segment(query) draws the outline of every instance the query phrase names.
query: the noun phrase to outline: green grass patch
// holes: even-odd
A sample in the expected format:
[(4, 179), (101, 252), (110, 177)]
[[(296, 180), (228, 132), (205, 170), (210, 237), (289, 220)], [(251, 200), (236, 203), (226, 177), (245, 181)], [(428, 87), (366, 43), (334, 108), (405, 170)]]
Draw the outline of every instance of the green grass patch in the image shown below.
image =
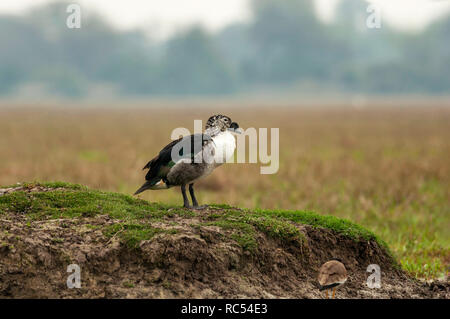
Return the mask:
[[(52, 218), (62, 218), (89, 217), (103, 214), (107, 214), (116, 219), (137, 220), (149, 218), (160, 218), (166, 215), (181, 214), (192, 215), (196, 213), (180, 209), (175, 209), (168, 212), (168, 206), (149, 202), (134, 198), (128, 195), (121, 194), (88, 189), (79, 185), (74, 185), (62, 183), (34, 183), (33, 186), (42, 186), (56, 188), (52, 191), (42, 192), (36, 192), (16, 191), (6, 195), (0, 196), (0, 214), (6, 212), (26, 214), (29, 218), (37, 220)], [(57, 189), (62, 187), (65, 189)]]
[(25, 189), (31, 189), (38, 186), (49, 188), (59, 188), (72, 189), (74, 190), (89, 189), (85, 186), (80, 184), (76, 184), (64, 182), (56, 181), (44, 182), (40, 182), (34, 181), (36, 182), (26, 182), (10, 185), (5, 186), (1, 186), (0, 188), (12, 188), (21, 187)]
[[(106, 214), (121, 222), (103, 228), (104, 234), (110, 238), (117, 236), (131, 248), (136, 248), (142, 240), (148, 240), (160, 232), (175, 233), (175, 230), (165, 230), (153, 227), (150, 223), (172, 216), (196, 217), (199, 212), (157, 203), (151, 203), (128, 195), (89, 189), (81, 185), (56, 182), (49, 183), (26, 183), (21, 186), (30, 189), (37, 186), (41, 186), (55, 189), (50, 191), (40, 192), (16, 191), (6, 195), (0, 196), (0, 213), (8, 213), (24, 214), (31, 220), (36, 220), (64, 218), (92, 217)], [(225, 205), (212, 205), (212, 211), (201, 225), (214, 225), (230, 231), (230, 238), (236, 241), (244, 250), (254, 251), (257, 247), (256, 232), (262, 232), (270, 237), (278, 239), (286, 243), (294, 243), (303, 244), (305, 240), (304, 235), (294, 224), (296, 223), (331, 229), (356, 240), (375, 240), (388, 250), (386, 244), (369, 231), (362, 227), (349, 221), (331, 216), (322, 216), (312, 212), (273, 210), (241, 210)]]
[(126, 281), (122, 283), (123, 287), (128, 288), (134, 288), (135, 286), (133, 283)]
[[(300, 240), (304, 239), (303, 234), (291, 223), (295, 223), (330, 229), (336, 232), (357, 240), (371, 240), (375, 241), (383, 247), (388, 248), (386, 243), (373, 233), (365, 228), (345, 219), (341, 219), (333, 216), (324, 216), (313, 212), (301, 211), (275, 210), (267, 210), (259, 209), (251, 210), (247, 209), (243, 210), (238, 210), (225, 205), (225, 210), (219, 213), (213, 213), (209, 217), (219, 220), (226, 220), (233, 218), (246, 223), (254, 225), (258, 229), (273, 237), (277, 237), (286, 240)], [(212, 205), (212, 207), (223, 208), (224, 205)]]
[(137, 248), (141, 241), (151, 239), (155, 235), (165, 231), (161, 229), (150, 226), (152, 225), (142, 224), (122, 223), (118, 223), (109, 226), (104, 230), (104, 234), (109, 238), (117, 236), (125, 243), (131, 248)]
[(241, 220), (237, 220), (227, 219), (225, 218), (211, 222), (204, 223), (203, 225), (212, 225), (217, 226), (226, 230), (230, 230), (232, 232), (230, 237), (238, 243), (244, 250), (253, 251), (257, 248), (256, 236), (256, 232), (253, 226)]

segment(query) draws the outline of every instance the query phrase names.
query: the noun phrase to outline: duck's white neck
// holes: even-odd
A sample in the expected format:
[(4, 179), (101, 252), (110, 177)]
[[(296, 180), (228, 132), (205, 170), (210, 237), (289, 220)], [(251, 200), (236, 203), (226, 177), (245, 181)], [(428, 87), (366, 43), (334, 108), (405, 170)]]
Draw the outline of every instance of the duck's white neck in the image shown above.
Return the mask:
[(205, 134), (206, 134), (212, 137), (215, 136), (216, 136), (222, 133), (219, 127), (210, 127), (205, 129)]

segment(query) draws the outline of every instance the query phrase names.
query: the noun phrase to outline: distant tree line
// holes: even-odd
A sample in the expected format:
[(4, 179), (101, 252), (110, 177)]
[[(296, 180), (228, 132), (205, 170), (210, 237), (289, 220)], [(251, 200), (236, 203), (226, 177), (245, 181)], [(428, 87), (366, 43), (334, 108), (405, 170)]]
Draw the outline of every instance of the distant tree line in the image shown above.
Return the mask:
[(0, 96), (14, 96), (28, 87), (51, 94), (77, 98), (104, 91), (125, 96), (158, 95), (216, 95), (255, 92), (286, 91), (294, 92), (311, 88), (321, 91), (357, 92), (379, 94), (400, 94), (417, 93), (444, 94), (450, 92), (450, 17), (439, 20), (421, 33), (408, 33), (395, 31), (384, 22), (381, 29), (368, 29), (365, 24), (367, 3), (360, 0), (342, 0), (332, 23), (324, 24), (316, 17), (311, 0), (257, 0), (252, 2), (253, 18), (249, 22), (230, 25), (217, 33), (211, 34), (198, 26), (188, 28), (164, 41), (153, 41), (141, 31), (119, 32), (105, 22), (98, 16), (83, 17), (82, 29), (68, 29), (66, 25), (66, 3), (55, 3), (37, 8), (23, 16), (0, 16)]

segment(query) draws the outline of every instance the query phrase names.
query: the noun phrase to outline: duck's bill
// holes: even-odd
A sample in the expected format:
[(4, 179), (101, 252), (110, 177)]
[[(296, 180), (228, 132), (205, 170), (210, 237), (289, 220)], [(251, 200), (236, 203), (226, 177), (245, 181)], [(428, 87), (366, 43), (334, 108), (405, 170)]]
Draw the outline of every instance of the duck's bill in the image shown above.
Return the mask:
[(244, 131), (240, 128), (228, 128), (228, 130), (237, 134), (242, 134), (243, 132)]

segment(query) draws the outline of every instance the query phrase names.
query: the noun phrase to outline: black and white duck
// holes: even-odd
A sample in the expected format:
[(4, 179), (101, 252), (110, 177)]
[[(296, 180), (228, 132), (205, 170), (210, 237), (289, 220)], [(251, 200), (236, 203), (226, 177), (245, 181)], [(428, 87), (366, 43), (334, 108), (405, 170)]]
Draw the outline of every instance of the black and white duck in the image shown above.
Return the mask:
[(204, 133), (190, 135), (171, 142), (161, 150), (157, 156), (147, 163), (143, 169), (150, 169), (145, 177), (146, 181), (135, 193), (134, 196), (147, 190), (167, 189), (174, 186), (180, 186), (183, 198), (184, 207), (191, 208), (186, 191), (186, 186), (189, 185), (189, 191), (192, 201), (193, 208), (202, 208), (206, 206), (199, 206), (194, 193), (194, 182), (209, 175), (216, 168), (226, 162), (227, 159), (232, 156), (235, 150), (236, 146), (235, 138), (232, 133), (241, 133), (239, 126), (236, 122), (232, 122), (229, 117), (222, 115), (215, 115), (208, 118)]

